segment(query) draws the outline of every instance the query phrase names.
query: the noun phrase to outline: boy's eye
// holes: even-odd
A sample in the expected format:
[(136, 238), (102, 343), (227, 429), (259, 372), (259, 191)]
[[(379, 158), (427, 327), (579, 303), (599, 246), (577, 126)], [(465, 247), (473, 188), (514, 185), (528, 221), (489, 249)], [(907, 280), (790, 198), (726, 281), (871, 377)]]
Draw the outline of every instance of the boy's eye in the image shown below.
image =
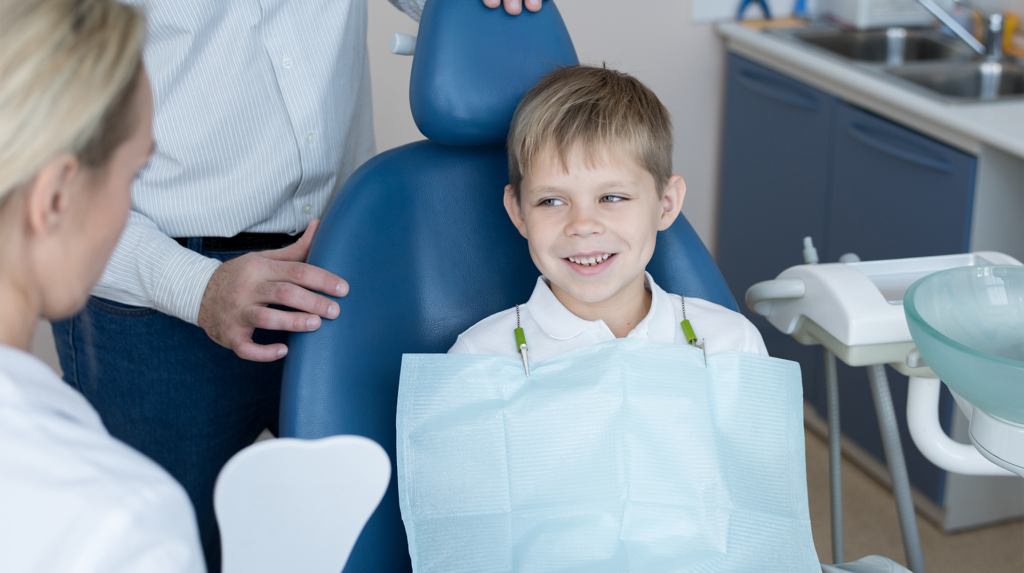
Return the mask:
[(626, 200), (625, 198), (620, 196), (614, 195), (608, 195), (601, 197), (600, 202), (617, 202)]
[(558, 206), (566, 204), (561, 199), (553, 198), (548, 198), (541, 200), (539, 204), (543, 206)]

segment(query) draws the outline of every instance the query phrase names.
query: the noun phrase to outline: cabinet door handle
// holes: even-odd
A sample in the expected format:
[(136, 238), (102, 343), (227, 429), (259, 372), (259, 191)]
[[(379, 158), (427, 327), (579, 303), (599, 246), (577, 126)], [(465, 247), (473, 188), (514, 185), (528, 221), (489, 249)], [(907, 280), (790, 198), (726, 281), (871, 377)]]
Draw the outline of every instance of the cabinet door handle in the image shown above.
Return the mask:
[(758, 73), (754, 70), (742, 69), (737, 74), (737, 79), (746, 87), (761, 94), (777, 101), (812, 111), (818, 111), (821, 107), (821, 103), (813, 95), (805, 92), (798, 87), (782, 81), (767, 74)]
[(884, 131), (859, 124), (852, 121), (847, 127), (848, 133), (862, 143), (883, 153), (926, 168), (946, 172), (951, 172), (955, 169), (951, 163), (943, 158), (935, 156), (922, 149), (917, 153), (903, 149), (884, 140), (888, 135)]

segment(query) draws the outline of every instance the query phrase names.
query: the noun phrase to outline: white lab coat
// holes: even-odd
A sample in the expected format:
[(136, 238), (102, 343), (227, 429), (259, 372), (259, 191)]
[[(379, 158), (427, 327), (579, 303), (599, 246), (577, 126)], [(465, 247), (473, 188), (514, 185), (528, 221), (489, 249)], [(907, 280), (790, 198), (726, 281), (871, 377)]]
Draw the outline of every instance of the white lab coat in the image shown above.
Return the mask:
[(48, 366), (25, 352), (0, 344), (0, 571), (7, 573), (40, 572), (82, 573), (101, 572), (201, 572), (205, 570), (192, 507), (183, 489), (158, 465), (108, 434), (97, 413), (80, 393), (63, 383)]

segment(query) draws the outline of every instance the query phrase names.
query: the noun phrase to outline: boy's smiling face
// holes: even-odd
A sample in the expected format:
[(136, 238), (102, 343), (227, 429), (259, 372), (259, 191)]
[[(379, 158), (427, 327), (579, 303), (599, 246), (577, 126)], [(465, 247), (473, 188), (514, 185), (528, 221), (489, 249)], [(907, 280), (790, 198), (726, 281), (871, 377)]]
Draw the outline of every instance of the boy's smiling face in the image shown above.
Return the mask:
[(633, 305), (646, 294), (643, 284), (645, 269), (653, 254), (657, 232), (668, 228), (679, 214), (686, 186), (679, 175), (672, 175), (660, 198), (654, 177), (628, 154), (605, 148), (591, 158), (577, 147), (569, 153), (564, 168), (552, 146), (548, 146), (537, 158), (523, 178), (518, 202), (511, 187), (506, 187), (505, 206), (513, 222), (528, 241), (531, 255), (536, 266), (551, 282), (552, 290), (558, 299), (581, 318), (593, 320), (586, 311)]

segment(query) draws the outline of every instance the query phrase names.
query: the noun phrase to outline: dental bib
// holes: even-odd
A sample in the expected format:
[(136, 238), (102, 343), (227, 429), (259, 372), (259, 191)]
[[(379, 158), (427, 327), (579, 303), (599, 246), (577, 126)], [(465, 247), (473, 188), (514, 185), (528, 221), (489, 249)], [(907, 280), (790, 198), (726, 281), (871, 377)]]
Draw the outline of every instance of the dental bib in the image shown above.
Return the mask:
[(531, 377), (526, 377), (522, 361), (490, 355), (404, 355), (397, 408), (397, 473), (401, 509), (415, 572), (753, 572), (820, 572), (811, 534), (806, 491), (800, 372), (797, 363), (747, 353), (729, 352), (707, 356), (690, 346), (635, 339), (618, 339), (578, 349), (531, 366)]

